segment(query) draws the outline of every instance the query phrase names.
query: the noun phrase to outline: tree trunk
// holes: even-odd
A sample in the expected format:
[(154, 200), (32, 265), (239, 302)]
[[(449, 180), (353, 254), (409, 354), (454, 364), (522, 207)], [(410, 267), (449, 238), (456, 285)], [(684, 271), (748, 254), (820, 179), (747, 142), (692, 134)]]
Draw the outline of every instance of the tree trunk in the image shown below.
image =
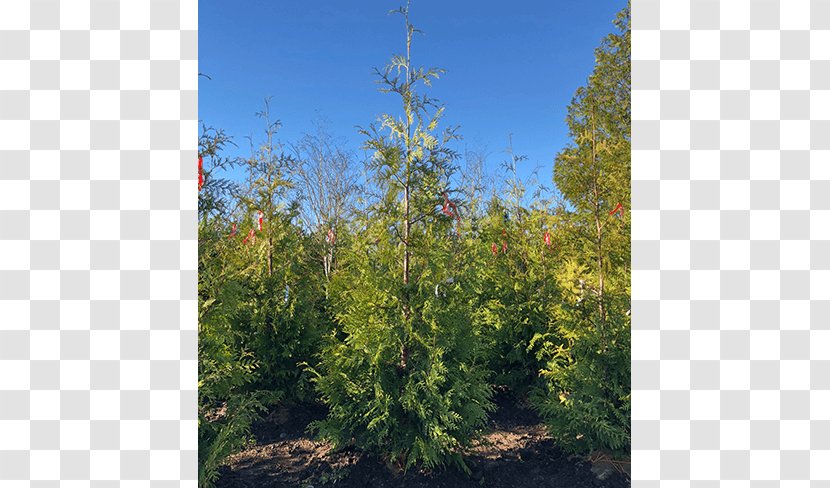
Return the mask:
[(404, 247), (403, 264), (403, 279), (404, 289), (403, 302), (404, 324), (404, 335), (401, 346), (400, 359), (400, 370), (405, 372), (408, 362), (409, 353), (408, 346), (408, 331), (411, 314), (409, 293), (410, 273), (410, 230), (411, 226), (410, 215), (411, 167), (411, 116), (410, 112), (411, 82), (410, 70), (411, 64), (411, 31), (408, 16), (408, 4), (405, 12), (407, 36), (406, 47), (406, 95), (404, 99), (405, 104), (404, 108), (407, 126), (407, 133), (405, 153), (404, 215), (403, 243)]
[(601, 172), (598, 166), (596, 148), (596, 134), (594, 108), (592, 103), (591, 110), (591, 148), (592, 166), (596, 169), (593, 182), (594, 204), (594, 213), (597, 236), (597, 255), (598, 277), (598, 291), (600, 322), (604, 325), (606, 318), (606, 313), (604, 301), (604, 272), (603, 249), (603, 240), (599, 188), (599, 183)]

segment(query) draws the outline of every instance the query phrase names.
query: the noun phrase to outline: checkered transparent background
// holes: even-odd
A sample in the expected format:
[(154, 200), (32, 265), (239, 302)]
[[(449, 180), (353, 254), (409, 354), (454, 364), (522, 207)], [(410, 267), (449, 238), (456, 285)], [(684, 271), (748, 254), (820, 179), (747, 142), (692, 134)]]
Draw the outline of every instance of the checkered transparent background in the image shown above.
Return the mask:
[(1, 0), (0, 5), (0, 487), (35, 487), (196, 486), (196, 386), (196, 314), (197, 0)]
[(633, 332), (633, 487), (830, 487), (830, 321), (830, 0), (634, 0), (632, 25), (633, 143)]

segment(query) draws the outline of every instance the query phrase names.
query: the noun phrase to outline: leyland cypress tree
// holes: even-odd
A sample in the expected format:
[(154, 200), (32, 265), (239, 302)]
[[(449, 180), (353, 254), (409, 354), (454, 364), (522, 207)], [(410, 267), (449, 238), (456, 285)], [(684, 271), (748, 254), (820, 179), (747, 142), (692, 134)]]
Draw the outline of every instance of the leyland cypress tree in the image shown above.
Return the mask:
[(459, 452), (485, 423), (487, 411), (492, 409), (478, 332), (471, 322), (471, 274), (456, 218), (458, 204), (451, 216), (441, 212), (442, 201), (455, 198), (448, 184), (458, 156), (447, 145), (456, 138), (455, 129), (437, 130), (443, 108), (433, 99), (415, 92), (417, 87), (428, 87), (443, 71), (412, 66), (411, 59), (412, 37), (417, 31), (410, 22), (409, 4), (394, 12), (403, 15), (406, 35), (406, 53), (393, 56), (386, 68), (377, 71), (382, 92), (395, 95), (401, 104), (401, 116), (383, 114), (376, 124), (361, 132), (367, 137), (365, 147), (375, 153), (368, 167), (379, 197), (358, 220), (359, 230), (350, 248), (343, 251), (341, 269), (332, 282), (332, 299), (337, 303), (339, 331), (322, 354), (317, 387), (330, 411), (328, 418), (314, 426), (338, 447), (352, 443), (380, 454), (403, 468), (419, 465), (429, 468), (451, 462), (465, 468)]

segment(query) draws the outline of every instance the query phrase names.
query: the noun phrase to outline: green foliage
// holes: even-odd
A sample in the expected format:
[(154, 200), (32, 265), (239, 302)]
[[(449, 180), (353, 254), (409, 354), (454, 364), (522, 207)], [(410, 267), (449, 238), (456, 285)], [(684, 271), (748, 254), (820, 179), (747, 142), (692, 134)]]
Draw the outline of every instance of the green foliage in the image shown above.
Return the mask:
[(248, 392), (247, 387), (255, 380), (258, 363), (251, 354), (236, 344), (240, 334), (234, 332), (232, 324), (239, 288), (228, 283), (219, 296), (202, 303), (200, 314), (200, 334), (199, 353), (200, 363), (199, 396), (199, 474), (200, 486), (211, 487), (217, 476), (219, 467), (226, 457), (244, 445), (249, 437), (251, 424), (264, 407), (264, 401), (277, 399), (279, 393)]
[(242, 337), (234, 328), (246, 291), (228, 264), (232, 257), (220, 233), (222, 219), (227, 211), (227, 197), (234, 187), (231, 183), (218, 177), (222, 170), (232, 167), (233, 163), (221, 157), (221, 150), (231, 141), (220, 131), (203, 128), (199, 151), (205, 160), (205, 184), (199, 195), (199, 280), (198, 284), (199, 328), (199, 393), (198, 410), (199, 432), (199, 482), (202, 487), (212, 486), (218, 474), (218, 469), (225, 458), (244, 444), (250, 432), (251, 423), (262, 406), (261, 395), (249, 392), (247, 388), (256, 378), (257, 362), (241, 342)]
[(587, 85), (579, 89), (567, 113), (573, 144), (558, 155), (554, 169), (554, 182), (566, 200), (557, 210), (558, 233), (563, 241), (564, 259), (557, 280), (561, 295), (553, 310), (553, 326), (533, 339), (532, 347), (544, 365), (541, 372), (545, 382), (534, 394), (534, 402), (560, 442), (577, 451), (605, 450), (620, 454), (626, 454), (630, 445), (630, 220), (629, 213), (610, 215), (619, 203), (629, 209), (630, 193), (630, 11), (628, 7), (619, 14), (615, 23), (619, 31), (608, 36), (596, 52), (597, 63)]
[[(230, 142), (221, 132), (204, 129), (200, 146), (205, 163), (205, 184), (199, 194), (199, 430), (200, 486), (211, 487), (224, 460), (248, 441), (251, 425), (263, 410), (280, 400), (307, 399), (311, 392), (306, 374), (299, 363), (313, 359), (322, 335), (317, 283), (302, 276), (311, 272), (309, 263), (302, 259), (306, 239), (291, 222), (296, 211), (283, 208), (282, 201), (265, 197), (277, 193), (286, 182), (280, 175), (282, 159), (267, 159), (262, 155), (270, 155), (267, 148), (261, 149), (258, 160), (244, 162), (251, 176), (247, 189), (221, 178), (222, 173), (240, 163), (221, 158), (222, 149)], [(265, 208), (262, 231), (255, 232), (255, 238), (243, 243), (243, 236), (256, 227), (254, 218), (259, 208)]]
[[(478, 306), (475, 313), (475, 321), (483, 327), (489, 353), (489, 367), (495, 374), (493, 380), (496, 385), (504, 385), (520, 396), (535, 384), (541, 365), (529, 347), (533, 337), (551, 325), (550, 304), (558, 298), (553, 274), (556, 264), (556, 257), (552, 247), (544, 245), (544, 235), (548, 218), (543, 211), (523, 212), (521, 220), (510, 218), (510, 214), (499, 200), (490, 201), (487, 215), (479, 224), (479, 238), (476, 243), (477, 261), (476, 292)], [(491, 248), (494, 243), (497, 251), (494, 255)]]
[[(596, 65), (585, 86), (577, 90), (566, 116), (572, 142), (557, 154), (553, 173), (554, 201), (542, 200), (538, 190), (527, 203), (526, 182), (518, 180), (516, 166), (525, 159), (510, 152), (506, 189), (487, 200), (480, 165), (457, 181), (456, 128), (439, 129), (444, 107), (418, 91), (440, 77), (443, 70), (413, 67), (410, 57), (413, 34), (408, 5), (398, 10), (406, 25), (406, 51), (377, 72), (382, 90), (400, 101), (400, 114), (382, 114), (376, 124), (361, 130), (368, 151), (366, 193), (355, 198), (356, 175), (350, 155), (324, 137), (305, 137), (300, 149), (287, 153), (276, 137), (280, 124), (270, 118), (269, 102), (260, 114), (265, 123), (264, 138), (246, 159), (229, 160), (221, 155), (230, 140), (220, 131), (203, 127), (199, 149), (205, 160), (205, 184), (199, 194), (199, 486), (211, 487), (223, 462), (250, 440), (252, 422), (278, 402), (320, 401), (330, 409), (327, 418), (310, 426), (337, 447), (354, 446), (378, 454), (399, 468), (454, 466), (467, 470), (461, 455), (487, 423), (494, 386), (506, 386), (521, 398), (529, 397), (560, 444), (576, 452), (602, 451), (625, 455), (630, 445), (630, 219), (628, 213), (609, 215), (617, 204), (630, 208), (630, 51), (629, 8), (619, 14), (617, 28), (596, 51)], [(222, 178), (236, 167), (245, 175), (237, 182)]]
[(314, 425), (322, 436), (341, 446), (354, 442), (359, 447), (379, 453), (406, 469), (415, 465), (431, 468), (451, 462), (465, 469), (459, 450), (467, 445), (483, 425), (492, 406), (486, 370), (482, 367), (480, 334), (470, 319), (470, 274), (465, 265), (463, 247), (454, 236), (453, 221), (435, 210), (448, 186), (456, 154), (445, 145), (455, 137), (452, 130), (436, 133), (442, 110), (434, 101), (415, 92), (416, 84), (429, 85), (442, 71), (412, 67), (409, 56), (413, 32), (407, 7), (399, 11), (405, 18), (407, 30), (406, 55), (394, 56), (386, 69), (377, 71), (385, 92), (396, 94), (402, 102), (403, 116), (382, 115), (378, 125), (363, 131), (367, 138), (366, 147), (375, 153), (369, 166), (380, 195), (359, 220), (362, 225), (351, 248), (343, 255), (341, 273), (333, 281), (339, 331), (322, 353), (317, 384), (321, 397), (331, 410), (327, 419)]
[[(414, 317), (406, 322), (402, 304), (403, 288), (385, 265), (372, 266), (371, 261), (384, 262), (377, 254), (355, 250), (344, 258), (348, 262), (336, 280), (341, 337), (332, 337), (321, 359), (321, 374), (317, 385), (323, 400), (330, 408), (330, 416), (316, 426), (321, 434), (340, 447), (351, 443), (383, 455), (405, 467), (419, 464), (431, 468), (450, 461), (463, 466), (457, 450), (469, 442), (477, 429), (483, 426), (487, 412), (492, 409), (489, 399), (491, 392), (485, 380), (486, 372), (478, 358), (481, 354), (478, 335), (469, 320), (468, 292), (457, 280), (448, 285), (446, 277), (455, 266), (442, 270), (437, 261), (428, 269), (424, 269), (421, 284), (410, 288), (409, 301)], [(402, 365), (402, 350), (406, 350), (406, 363)], [(433, 283), (438, 284), (438, 298)]]
[[(298, 215), (297, 203), (288, 198), (292, 183), (292, 172), (296, 163), (292, 157), (285, 155), (273, 141), (274, 133), (279, 124), (268, 122), (268, 108), (262, 114), (266, 121), (266, 142), (244, 163), (247, 174), (247, 187), (238, 195), (239, 209), (236, 215), (238, 221), (246, 224), (239, 229), (243, 233), (255, 230), (254, 237), (247, 242), (233, 240), (237, 255), (244, 259), (240, 268), (247, 284), (247, 306), (243, 308), (239, 328), (248, 340), (248, 345), (262, 364), (256, 386), (262, 389), (285, 391), (289, 400), (309, 400), (312, 396), (312, 389), (304, 369), (298, 364), (312, 361), (319, 348), (321, 338), (326, 325), (323, 297), (323, 281), (312, 258), (312, 237), (303, 234), (302, 229), (295, 222)], [(262, 229), (258, 230), (259, 211), (262, 217)]]
[[(630, 322), (627, 312), (629, 298), (623, 294), (610, 296), (606, 294), (604, 298), (607, 316), (606, 321), (600, 321), (598, 315), (598, 297), (589, 295), (575, 299), (566, 300), (556, 306), (554, 318), (556, 325), (549, 333), (537, 335), (532, 342), (540, 358), (547, 361), (541, 375), (545, 381), (541, 387), (534, 391), (533, 399), (541, 414), (551, 427), (551, 431), (560, 444), (577, 452), (608, 451), (620, 455), (627, 455), (630, 447)], [(564, 289), (583, 277), (586, 270), (569, 262), (561, 278)]]

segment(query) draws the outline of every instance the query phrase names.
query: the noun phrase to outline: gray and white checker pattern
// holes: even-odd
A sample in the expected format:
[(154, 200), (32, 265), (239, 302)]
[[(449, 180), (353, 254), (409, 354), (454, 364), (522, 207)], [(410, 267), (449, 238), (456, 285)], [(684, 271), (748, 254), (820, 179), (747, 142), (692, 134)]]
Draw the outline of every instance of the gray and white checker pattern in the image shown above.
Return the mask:
[(634, 0), (632, 17), (633, 151), (632, 203), (633, 235), (633, 373), (633, 487), (830, 487), (830, 91), (830, 0)]
[(1, 0), (0, 5), (0, 487), (154, 487), (195, 486), (197, 457), (196, 386), (196, 318), (197, 0)]

